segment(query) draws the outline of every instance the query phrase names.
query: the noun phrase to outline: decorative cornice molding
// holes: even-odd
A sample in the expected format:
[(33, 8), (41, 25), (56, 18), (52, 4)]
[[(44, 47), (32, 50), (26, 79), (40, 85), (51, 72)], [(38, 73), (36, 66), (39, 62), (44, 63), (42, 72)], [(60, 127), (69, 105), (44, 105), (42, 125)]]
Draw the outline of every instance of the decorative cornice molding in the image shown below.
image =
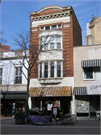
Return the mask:
[(70, 16), (70, 11), (64, 11), (66, 12), (57, 13), (44, 15), (39, 16), (35, 17), (31, 17), (31, 20), (34, 21), (44, 20), (56, 18), (60, 18)]

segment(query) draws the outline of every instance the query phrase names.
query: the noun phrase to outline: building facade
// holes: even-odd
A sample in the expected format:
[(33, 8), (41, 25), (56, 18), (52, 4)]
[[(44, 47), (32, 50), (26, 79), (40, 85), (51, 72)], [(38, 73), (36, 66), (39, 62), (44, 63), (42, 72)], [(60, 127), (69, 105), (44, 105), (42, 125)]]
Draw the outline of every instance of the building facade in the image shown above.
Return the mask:
[(73, 91), (73, 95), (75, 95), (76, 111), (77, 117), (87, 117), (91, 118), (92, 117), (99, 117), (99, 114), (101, 117), (101, 112), (100, 108), (101, 108), (100, 102), (101, 88), (101, 44), (99, 45), (91, 45), (79, 47), (74, 47), (74, 67), (74, 86), (75, 86)]
[[(65, 113), (69, 112), (70, 106), (70, 102), (73, 101), (72, 91), (74, 86), (74, 74), (73, 53), (73, 47), (78, 45), (81, 46), (82, 44), (81, 28), (74, 12), (72, 7), (49, 6), (48, 6), (43, 8), (36, 12), (31, 12), (30, 15), (30, 46), (36, 46), (37, 51), (43, 46), (41, 53), (40, 53), (35, 65), (32, 70), (31, 76), (30, 87), (29, 95), (30, 97), (30, 106), (31, 108), (35, 107), (39, 107), (40, 109), (44, 108), (50, 110), (52, 106), (53, 103), (57, 104), (57, 106), (61, 108), (63, 113)], [(30, 54), (30, 59), (34, 59), (31, 56)], [(73, 109), (71, 108), (72, 113), (73, 113)]]
[[(27, 81), (22, 73), (22, 70), (27, 76), (27, 72), (26, 69), (22, 66), (21, 62), (23, 58), (24, 54), (23, 51), (19, 50), (15, 50), (17, 51), (4, 51), (0, 53), (0, 89), (1, 95), (0, 93), (1, 101), (1, 115), (10, 116), (14, 113), (14, 109), (20, 110), (18, 109), (21, 108), (24, 112), (25, 108), (25, 101), (27, 93)], [(25, 64), (27, 67), (27, 62)]]
[(99, 44), (101, 44), (101, 16), (97, 18), (93, 16), (91, 20), (91, 22), (87, 23), (87, 30), (86, 41), (86, 45)]

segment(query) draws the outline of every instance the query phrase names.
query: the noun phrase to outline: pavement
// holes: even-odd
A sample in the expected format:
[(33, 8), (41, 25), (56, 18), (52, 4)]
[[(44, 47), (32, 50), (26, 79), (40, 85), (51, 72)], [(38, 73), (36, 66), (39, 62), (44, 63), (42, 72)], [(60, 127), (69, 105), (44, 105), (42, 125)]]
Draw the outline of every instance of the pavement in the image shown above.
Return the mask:
[(23, 134), (21, 133), (26, 134), (32, 134), (33, 132), (37, 134), (64, 134), (62, 133), (67, 134), (67, 133), (74, 134), (92, 134), (96, 135), (94, 134), (100, 135), (101, 131), (100, 129), (101, 125), (101, 121), (98, 120), (98, 118), (86, 119), (78, 119), (76, 124), (76, 122), (73, 123), (73, 126), (72, 124), (67, 122), (66, 124), (62, 124), (62, 121), (58, 121), (56, 125), (56, 122), (54, 121), (50, 122), (52, 123), (48, 123), (45, 125), (36, 125), (31, 123), (19, 124), (15, 124), (15, 119), (12, 117), (0, 117), (1, 123), (1, 128), (2, 134), (16, 134), (14, 133)]

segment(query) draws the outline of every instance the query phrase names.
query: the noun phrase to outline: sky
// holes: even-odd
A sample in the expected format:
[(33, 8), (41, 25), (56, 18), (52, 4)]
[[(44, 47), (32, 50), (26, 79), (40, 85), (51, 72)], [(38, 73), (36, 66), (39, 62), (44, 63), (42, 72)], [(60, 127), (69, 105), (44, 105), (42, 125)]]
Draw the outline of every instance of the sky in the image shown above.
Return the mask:
[(30, 20), (29, 15), (30, 17), (30, 12), (34, 12), (39, 10), (44, 7), (52, 5), (55, 5), (63, 7), (72, 6), (76, 15), (77, 18), (82, 30), (82, 45), (85, 45), (85, 37), (87, 33), (86, 27), (86, 23), (91, 21), (92, 15), (93, 14), (97, 17), (101, 16), (101, 0), (1, 0), (0, 9), (0, 19), (1, 17), (0, 26), (0, 31), (3, 31), (3, 33), (1, 36), (1, 38), (4, 38), (8, 41), (2, 44), (10, 45), (10, 50), (15, 49), (15, 46), (13, 41), (12, 40), (11, 36), (15, 34), (16, 33), (20, 33), (23, 31), (29, 31), (30, 29)]

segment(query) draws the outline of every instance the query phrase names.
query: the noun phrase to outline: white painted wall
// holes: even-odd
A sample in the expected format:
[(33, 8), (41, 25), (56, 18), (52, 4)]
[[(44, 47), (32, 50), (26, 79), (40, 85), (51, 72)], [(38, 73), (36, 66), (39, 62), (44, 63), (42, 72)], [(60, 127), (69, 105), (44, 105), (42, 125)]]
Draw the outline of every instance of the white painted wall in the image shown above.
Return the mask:
[[(15, 76), (15, 67), (22, 66), (19, 64), (20, 63), (18, 62), (22, 60), (20, 59), (21, 60), (18, 59), (14, 60), (10, 60), (12, 61), (8, 60), (4, 60), (0, 61), (0, 68), (4, 69), (3, 70), (2, 81), (2, 85), (10, 85), (14, 84)], [(22, 84), (27, 84), (27, 81), (23, 74), (22, 75)], [(23, 66), (22, 69), (25, 74), (26, 75), (27, 75), (27, 71)], [(26, 61), (25, 60), (25, 65), (28, 66)]]

